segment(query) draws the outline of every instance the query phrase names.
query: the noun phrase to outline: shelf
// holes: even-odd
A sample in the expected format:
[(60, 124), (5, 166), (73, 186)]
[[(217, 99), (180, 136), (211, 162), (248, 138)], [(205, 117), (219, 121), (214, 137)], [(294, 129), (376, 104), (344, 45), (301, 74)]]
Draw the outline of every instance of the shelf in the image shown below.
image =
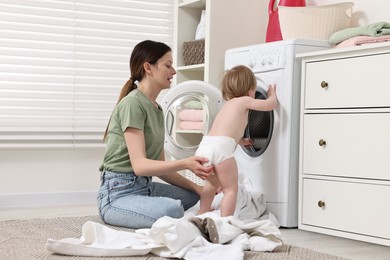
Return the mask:
[(175, 69), (178, 71), (203, 71), (205, 66), (205, 65), (203, 62), (202, 64), (198, 64), (185, 66), (180, 66)]
[(194, 8), (204, 8), (206, 4), (205, 1), (206, 0), (186, 0), (188, 1), (183, 1), (178, 5), (179, 7)]
[[(173, 82), (173, 86), (188, 80), (200, 80), (211, 84), (215, 86), (219, 86), (224, 72), (224, 58), (226, 50), (237, 47), (256, 44), (261, 42), (261, 32), (263, 24), (263, 19), (259, 10), (265, 7), (263, 1), (255, 0), (247, 0), (244, 5), (241, 1), (211, 0), (174, 0), (175, 4), (174, 16), (174, 33), (173, 56), (177, 74)], [(185, 66), (183, 54), (183, 43), (195, 40), (197, 29), (204, 9), (206, 11), (205, 22), (205, 39), (204, 64)]]

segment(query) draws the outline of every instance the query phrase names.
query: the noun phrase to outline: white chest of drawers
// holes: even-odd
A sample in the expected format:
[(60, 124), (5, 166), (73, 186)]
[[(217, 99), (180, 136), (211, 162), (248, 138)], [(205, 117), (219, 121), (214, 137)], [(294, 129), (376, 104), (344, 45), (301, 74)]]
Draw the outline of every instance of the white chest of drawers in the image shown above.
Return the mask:
[(302, 60), (302, 83), (300, 135), (299, 206), (298, 226), (300, 229), (333, 235), (390, 246), (390, 76), (390, 44), (376, 44), (351, 48), (329, 50), (299, 55)]

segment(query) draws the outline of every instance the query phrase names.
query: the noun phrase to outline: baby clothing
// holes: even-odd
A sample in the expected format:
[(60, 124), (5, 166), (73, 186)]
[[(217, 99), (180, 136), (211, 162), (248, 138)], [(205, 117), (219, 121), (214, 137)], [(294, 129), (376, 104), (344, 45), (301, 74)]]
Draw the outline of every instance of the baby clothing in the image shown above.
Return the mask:
[(208, 158), (209, 162), (205, 163), (204, 166), (213, 165), (217, 165), (227, 159), (233, 157), (234, 152), (236, 148), (237, 144), (233, 138), (226, 136), (203, 136), (202, 140), (194, 156), (199, 156)]

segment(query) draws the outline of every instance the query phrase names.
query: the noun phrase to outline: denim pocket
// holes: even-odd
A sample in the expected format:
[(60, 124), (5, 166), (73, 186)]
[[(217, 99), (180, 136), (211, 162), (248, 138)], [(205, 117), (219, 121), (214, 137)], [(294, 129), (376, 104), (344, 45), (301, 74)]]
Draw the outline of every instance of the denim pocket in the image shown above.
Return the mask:
[(112, 201), (118, 198), (129, 195), (135, 195), (148, 196), (150, 192), (150, 177), (139, 177), (132, 174), (127, 175), (129, 176), (120, 176), (113, 178), (108, 181), (108, 189), (110, 200)]
[(135, 183), (137, 179), (137, 176), (131, 175), (130, 174), (128, 175), (130, 176), (113, 178), (108, 181), (108, 188), (110, 192), (118, 192), (130, 189)]

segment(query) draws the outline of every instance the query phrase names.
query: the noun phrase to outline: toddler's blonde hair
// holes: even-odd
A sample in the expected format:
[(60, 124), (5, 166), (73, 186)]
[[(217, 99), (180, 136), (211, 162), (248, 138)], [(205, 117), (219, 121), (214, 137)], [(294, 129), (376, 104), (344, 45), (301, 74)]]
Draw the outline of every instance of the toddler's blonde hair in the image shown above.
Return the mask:
[(221, 85), (222, 96), (224, 100), (228, 100), (237, 97), (246, 96), (250, 90), (256, 89), (257, 83), (256, 78), (252, 70), (247, 67), (242, 65), (238, 65), (227, 71), (225, 73), (222, 80)]

